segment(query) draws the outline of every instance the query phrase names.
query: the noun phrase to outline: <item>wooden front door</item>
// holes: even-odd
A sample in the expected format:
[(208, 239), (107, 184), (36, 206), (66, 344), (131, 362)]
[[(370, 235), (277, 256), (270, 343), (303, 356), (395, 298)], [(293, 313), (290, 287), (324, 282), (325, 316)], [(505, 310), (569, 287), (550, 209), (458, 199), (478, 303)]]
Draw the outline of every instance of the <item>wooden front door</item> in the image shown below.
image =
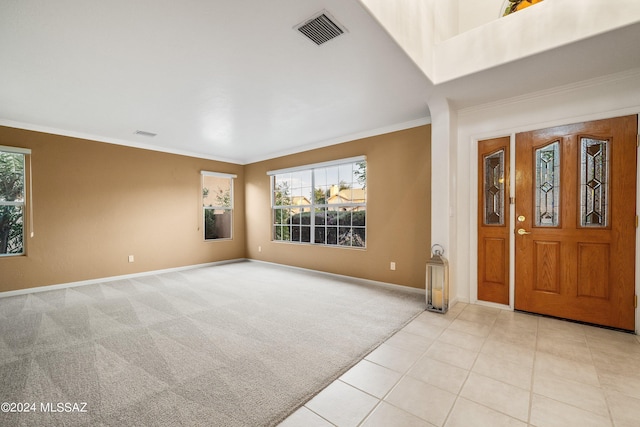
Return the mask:
[(634, 329), (636, 201), (636, 151), (637, 115), (520, 133), (516, 135), (515, 244), (515, 309), (630, 330)]
[(509, 182), (510, 158), (509, 154), (510, 140), (509, 136), (487, 140), (479, 141), (478, 169), (479, 173), (478, 188), (479, 199), (478, 210), (478, 300), (492, 302), (509, 305), (509, 277), (510, 235)]

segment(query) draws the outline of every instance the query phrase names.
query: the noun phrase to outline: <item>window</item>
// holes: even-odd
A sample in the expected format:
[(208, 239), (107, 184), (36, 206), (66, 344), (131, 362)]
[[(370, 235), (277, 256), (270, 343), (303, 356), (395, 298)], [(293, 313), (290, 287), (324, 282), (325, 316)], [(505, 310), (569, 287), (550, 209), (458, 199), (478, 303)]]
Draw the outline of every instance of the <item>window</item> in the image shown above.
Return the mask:
[(281, 241), (364, 248), (366, 244), (366, 158), (359, 157), (269, 172), (272, 182), (272, 214), (273, 240)]
[(30, 154), (30, 150), (17, 148), (0, 146), (0, 256), (21, 255), (25, 253), (24, 245), (25, 237), (25, 196), (26, 192), (25, 179), (25, 156)]
[(202, 197), (204, 232), (204, 236), (205, 240), (223, 239), (232, 239), (233, 218), (233, 180), (236, 175), (202, 171)]

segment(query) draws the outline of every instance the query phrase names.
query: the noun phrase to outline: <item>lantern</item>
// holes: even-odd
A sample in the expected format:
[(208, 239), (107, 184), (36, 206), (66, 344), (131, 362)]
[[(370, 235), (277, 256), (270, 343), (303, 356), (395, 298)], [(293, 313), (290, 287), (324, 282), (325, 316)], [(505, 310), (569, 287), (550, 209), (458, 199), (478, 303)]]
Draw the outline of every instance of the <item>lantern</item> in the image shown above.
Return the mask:
[(443, 257), (444, 249), (441, 245), (436, 244), (432, 246), (432, 258), (427, 262), (426, 271), (426, 296), (427, 310), (440, 313), (446, 313), (448, 309), (449, 299), (449, 280), (448, 261)]

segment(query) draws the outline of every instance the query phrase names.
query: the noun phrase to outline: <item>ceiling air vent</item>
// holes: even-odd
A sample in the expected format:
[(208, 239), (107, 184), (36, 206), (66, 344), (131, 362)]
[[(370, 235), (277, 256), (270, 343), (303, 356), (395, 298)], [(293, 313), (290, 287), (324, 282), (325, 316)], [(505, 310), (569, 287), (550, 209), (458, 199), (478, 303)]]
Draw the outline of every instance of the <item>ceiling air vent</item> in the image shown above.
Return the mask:
[(134, 134), (148, 137), (154, 137), (158, 134), (150, 132), (141, 130), (136, 130), (134, 133)]
[(322, 11), (300, 24), (294, 27), (317, 45), (320, 45), (346, 32), (346, 29), (342, 26), (326, 11)]

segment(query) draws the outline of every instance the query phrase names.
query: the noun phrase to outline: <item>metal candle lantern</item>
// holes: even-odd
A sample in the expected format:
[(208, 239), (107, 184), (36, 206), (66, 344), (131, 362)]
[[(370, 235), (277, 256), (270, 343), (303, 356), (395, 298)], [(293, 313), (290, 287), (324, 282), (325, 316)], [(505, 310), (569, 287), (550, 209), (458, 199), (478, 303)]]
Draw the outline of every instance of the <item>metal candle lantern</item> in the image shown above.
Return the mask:
[(426, 296), (427, 310), (440, 313), (447, 313), (449, 302), (449, 280), (448, 261), (443, 257), (444, 249), (441, 245), (436, 244), (431, 247), (432, 255), (431, 259), (427, 262), (426, 271)]

